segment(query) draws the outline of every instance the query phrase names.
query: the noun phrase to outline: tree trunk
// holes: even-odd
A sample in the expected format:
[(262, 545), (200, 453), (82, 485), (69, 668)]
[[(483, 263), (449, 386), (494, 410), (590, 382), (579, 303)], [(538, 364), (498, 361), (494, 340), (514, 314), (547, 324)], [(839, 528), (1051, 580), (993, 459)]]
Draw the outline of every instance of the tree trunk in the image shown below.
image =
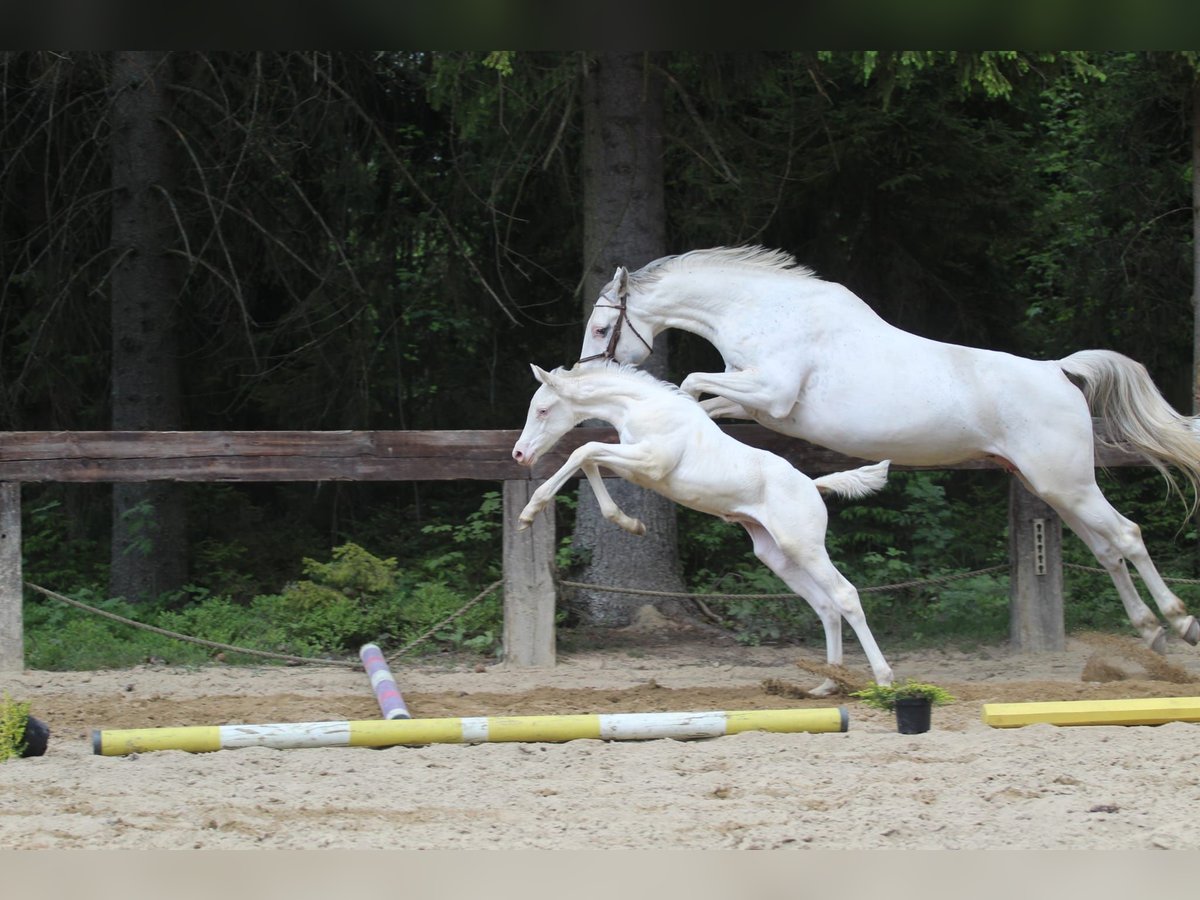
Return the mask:
[[(586, 319), (600, 291), (619, 264), (634, 269), (666, 253), (662, 141), (663, 85), (646, 52), (599, 52), (584, 76), (584, 138), (582, 168), (584, 208), (583, 254), (585, 267), (583, 306)], [(587, 583), (678, 592), (683, 586), (679, 569), (675, 506), (670, 501), (614, 477), (605, 481), (614, 500), (629, 514), (642, 520), (648, 529), (644, 537), (633, 536), (603, 519), (591, 490), (581, 481), (573, 544), (589, 558), (578, 579)], [(639, 608), (651, 604), (671, 615), (680, 610), (678, 601), (580, 589), (574, 604), (583, 622), (609, 626), (628, 625)], [(666, 336), (659, 338), (644, 368), (661, 378), (668, 377)]]
[[(167, 84), (171, 58), (163, 52), (119, 51), (113, 55), (111, 133), (113, 203), (112, 208), (111, 245), (116, 265), (112, 274), (111, 324), (112, 334), (111, 390), (113, 430), (178, 430), (182, 422), (176, 320), (179, 286), (175, 265), (165, 253), (174, 236), (174, 224), (166, 196), (174, 180), (172, 141), (164, 121), (168, 116)], [(114, 485), (113, 494), (110, 594), (134, 601), (146, 600), (182, 586), (186, 580), (186, 516), (180, 487), (172, 483)]]
[(1191, 132), (1192, 168), (1192, 192), (1193, 214), (1192, 226), (1193, 238), (1193, 278), (1192, 301), (1194, 315), (1193, 328), (1192, 411), (1193, 415), (1200, 414), (1200, 77), (1196, 77), (1192, 89)]

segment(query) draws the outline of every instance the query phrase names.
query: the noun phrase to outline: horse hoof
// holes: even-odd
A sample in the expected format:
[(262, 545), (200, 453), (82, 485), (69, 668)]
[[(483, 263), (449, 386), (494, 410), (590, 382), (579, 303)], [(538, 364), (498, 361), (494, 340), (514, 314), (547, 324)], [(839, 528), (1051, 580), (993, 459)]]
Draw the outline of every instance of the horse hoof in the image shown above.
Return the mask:
[(1181, 635), (1184, 641), (1191, 645), (1197, 645), (1200, 641), (1200, 622), (1194, 616), (1190, 616), (1184, 621), (1188, 624), (1181, 629)]
[(1167, 639), (1167, 634), (1165, 629), (1160, 626), (1155, 632), (1153, 637), (1147, 641), (1148, 647), (1155, 653), (1159, 655), (1166, 655)]

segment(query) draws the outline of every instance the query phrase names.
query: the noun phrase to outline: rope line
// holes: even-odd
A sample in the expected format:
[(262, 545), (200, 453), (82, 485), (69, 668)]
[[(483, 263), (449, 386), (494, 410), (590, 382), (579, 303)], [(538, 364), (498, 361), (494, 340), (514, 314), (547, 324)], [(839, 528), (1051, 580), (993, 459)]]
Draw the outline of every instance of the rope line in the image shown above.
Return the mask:
[[(1107, 575), (1110, 574), (1105, 569), (1098, 567), (1087, 566), (1071, 563), (1062, 563), (1064, 569), (1071, 569), (1091, 573)], [(1175, 577), (1160, 576), (1164, 582), (1171, 583), (1191, 585), (1200, 585), (1200, 579)], [(1134, 569), (1130, 569), (1130, 574), (1140, 578), (1142, 576)]]
[(441, 628), (460, 617), (494, 591), (503, 583), (503, 579), (498, 579), (469, 601), (457, 611), (430, 628), (425, 633), (411, 641), (386, 659), (391, 662), (403, 655), (432, 635)]
[[(559, 584), (570, 587), (594, 590), (609, 593), (620, 593), (647, 596), (713, 600), (775, 600), (792, 599), (797, 596), (794, 592), (777, 593), (674, 592), (600, 585), (564, 580), (559, 580)], [(904, 589), (922, 586), (941, 584), (1007, 569), (1008, 564), (1001, 564), (972, 571), (871, 587), (859, 588), (858, 592), (862, 594)]]
[[(215, 649), (301, 664), (334, 666), (358, 668), (362, 665), (359, 661), (306, 657), (242, 647), (186, 635), (144, 623), (98, 608), (29, 582), (25, 582), (27, 587), (45, 596), (65, 603), (81, 610), (136, 628), (178, 640), (193, 643)], [(430, 637), (441, 628), (460, 617), (499, 587), (503, 579), (494, 582), (456, 611), (428, 629), (388, 658), (389, 663), (396, 660)]]
[(87, 604), (29, 582), (25, 582), (27, 587), (46, 596), (63, 602), (87, 612), (116, 621), (122, 624), (179, 640), (198, 644), (212, 648), (299, 663), (309, 664), (357, 667), (358, 663), (342, 660), (310, 658), (240, 647), (223, 643), (181, 634), (134, 620)]

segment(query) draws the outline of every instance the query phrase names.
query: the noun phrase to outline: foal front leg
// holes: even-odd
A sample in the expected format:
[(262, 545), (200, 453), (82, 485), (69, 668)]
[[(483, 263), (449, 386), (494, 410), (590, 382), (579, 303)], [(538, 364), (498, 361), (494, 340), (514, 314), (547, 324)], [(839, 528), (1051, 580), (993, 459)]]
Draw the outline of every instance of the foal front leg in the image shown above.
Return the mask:
[(773, 380), (760, 371), (752, 369), (744, 369), (739, 371), (720, 373), (693, 373), (687, 376), (680, 385), (681, 390), (698, 399), (702, 393), (714, 394), (725, 400), (725, 404), (714, 404), (705, 407), (713, 418), (713, 410), (760, 410), (777, 419), (785, 418), (797, 401), (797, 390)]
[(605, 499), (617, 513), (625, 519), (627, 524), (642, 524), (620, 511), (605, 489), (597, 471), (594, 482), (586, 467), (590, 467), (594, 471), (600, 464), (611, 469), (622, 477), (628, 477), (629, 472), (656, 472), (661, 468), (653, 451), (639, 444), (614, 444), (592, 441), (584, 444), (571, 453), (564, 465), (537, 488), (518, 517), (518, 530), (524, 530), (530, 526), (534, 518), (552, 499), (577, 470), (584, 469), (603, 509)]
[(646, 531), (645, 525), (639, 519), (629, 516), (622, 511), (611, 497), (600, 474), (597, 466), (593, 463), (587, 463), (581, 466), (598, 502), (602, 515), (608, 520), (634, 535), (644, 535)]

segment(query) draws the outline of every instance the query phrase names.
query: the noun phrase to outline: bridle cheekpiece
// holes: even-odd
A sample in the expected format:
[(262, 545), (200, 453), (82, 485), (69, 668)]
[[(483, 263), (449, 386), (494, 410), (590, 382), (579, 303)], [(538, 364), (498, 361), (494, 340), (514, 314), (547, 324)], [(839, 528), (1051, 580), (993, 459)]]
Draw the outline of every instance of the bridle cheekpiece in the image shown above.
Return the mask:
[(596, 308), (613, 308), (619, 310), (619, 314), (614, 324), (605, 351), (586, 357), (580, 358), (576, 364), (589, 362), (593, 360), (600, 359), (611, 361), (616, 359), (616, 350), (624, 324), (628, 324), (630, 330), (643, 344), (652, 355), (653, 351), (653, 345), (638, 333), (629, 320), (627, 310), (627, 304), (629, 292), (626, 285), (618, 294), (618, 304), (608, 304), (596, 303)]

